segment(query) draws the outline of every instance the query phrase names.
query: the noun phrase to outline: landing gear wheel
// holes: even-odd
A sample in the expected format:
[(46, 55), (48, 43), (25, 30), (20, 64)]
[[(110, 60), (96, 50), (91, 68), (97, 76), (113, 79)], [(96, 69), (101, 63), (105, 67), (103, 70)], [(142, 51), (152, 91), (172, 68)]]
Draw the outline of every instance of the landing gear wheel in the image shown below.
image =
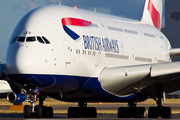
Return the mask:
[(147, 116), (145, 107), (140, 107), (140, 118), (146, 118)]
[(131, 118), (132, 116), (131, 112), (129, 107), (119, 107), (118, 112), (118, 118)]
[(161, 111), (161, 117), (164, 118), (171, 118), (171, 108), (169, 107), (163, 107)]
[(97, 116), (96, 108), (94, 107), (86, 107), (88, 108), (83, 108), (84, 110), (84, 116), (82, 117), (87, 118), (96, 118)]
[(145, 118), (146, 116), (146, 109), (143, 107), (136, 107), (134, 108), (133, 109), (133, 118)]
[(31, 116), (31, 107), (29, 105), (25, 105), (24, 108), (24, 114), (23, 112), (24, 118), (30, 118)]
[(36, 118), (41, 118), (42, 116), (42, 106), (41, 105), (37, 105), (36, 108)]
[(95, 107), (92, 107), (91, 110), (92, 115), (90, 116), (93, 118), (97, 118), (97, 111)]
[(146, 116), (146, 109), (143, 107), (120, 107), (118, 110), (118, 118), (129, 118), (133, 117), (134, 118), (145, 118)]
[(69, 107), (68, 110), (68, 118), (75, 118), (77, 116), (77, 112), (76, 114), (77, 110), (76, 112), (75, 107)]
[(149, 107), (148, 114), (148, 118), (158, 118), (159, 117), (158, 108), (156, 107)]
[(49, 118), (53, 118), (53, 108), (51, 107), (47, 107), (47, 117)]
[(45, 118), (53, 118), (53, 109), (54, 108), (50, 107), (43, 106), (42, 109), (42, 117)]
[(80, 117), (87, 118), (96, 118), (97, 116), (96, 108), (92, 107), (69, 107), (68, 112), (68, 118), (82, 118)]

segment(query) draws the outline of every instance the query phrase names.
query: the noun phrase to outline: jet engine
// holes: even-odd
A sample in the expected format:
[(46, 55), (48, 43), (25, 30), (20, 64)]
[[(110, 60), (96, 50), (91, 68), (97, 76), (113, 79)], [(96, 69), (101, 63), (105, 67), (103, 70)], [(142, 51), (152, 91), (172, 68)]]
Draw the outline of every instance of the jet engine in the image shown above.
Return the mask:
[(12, 103), (21, 103), (25, 101), (27, 97), (23, 94), (17, 94), (13, 92), (9, 93), (8, 92), (7, 99), (8, 101)]

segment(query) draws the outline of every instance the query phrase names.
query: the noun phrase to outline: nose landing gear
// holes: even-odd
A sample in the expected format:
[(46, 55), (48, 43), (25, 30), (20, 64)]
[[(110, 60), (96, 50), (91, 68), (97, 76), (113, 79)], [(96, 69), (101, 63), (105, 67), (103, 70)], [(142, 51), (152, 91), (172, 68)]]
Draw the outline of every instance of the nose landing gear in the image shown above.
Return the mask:
[[(53, 116), (53, 111), (52, 107), (49, 107), (43, 106), (43, 102), (47, 96), (45, 93), (41, 92), (40, 91), (40, 95), (38, 91), (35, 95), (32, 91), (32, 93), (26, 95), (28, 96), (27, 99), (28, 97), (27, 102), (28, 100), (31, 104), (31, 106), (29, 105), (25, 105), (24, 108), (24, 114), (23, 112), (24, 118), (30, 118), (34, 117), (39, 118), (45, 117), (43, 118), (52, 118)], [(35, 106), (35, 104), (37, 100), (38, 96), (39, 98), (39, 105)]]

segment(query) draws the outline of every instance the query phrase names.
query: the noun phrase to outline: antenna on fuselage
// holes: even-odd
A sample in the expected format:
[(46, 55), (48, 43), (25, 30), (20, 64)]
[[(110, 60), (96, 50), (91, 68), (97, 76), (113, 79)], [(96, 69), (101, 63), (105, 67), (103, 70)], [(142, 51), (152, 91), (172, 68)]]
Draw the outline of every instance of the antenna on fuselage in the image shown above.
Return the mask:
[(94, 12), (96, 12), (96, 8), (94, 8)]

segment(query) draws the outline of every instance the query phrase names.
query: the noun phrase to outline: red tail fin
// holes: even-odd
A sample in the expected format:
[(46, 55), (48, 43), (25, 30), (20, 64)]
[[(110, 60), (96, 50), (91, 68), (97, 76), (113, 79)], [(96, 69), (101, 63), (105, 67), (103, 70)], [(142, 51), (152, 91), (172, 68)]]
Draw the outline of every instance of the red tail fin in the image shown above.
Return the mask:
[(154, 25), (157, 29), (161, 30), (161, 26), (162, 14), (162, 0), (146, 0), (145, 4), (142, 18), (141, 22), (145, 22), (143, 23)]

